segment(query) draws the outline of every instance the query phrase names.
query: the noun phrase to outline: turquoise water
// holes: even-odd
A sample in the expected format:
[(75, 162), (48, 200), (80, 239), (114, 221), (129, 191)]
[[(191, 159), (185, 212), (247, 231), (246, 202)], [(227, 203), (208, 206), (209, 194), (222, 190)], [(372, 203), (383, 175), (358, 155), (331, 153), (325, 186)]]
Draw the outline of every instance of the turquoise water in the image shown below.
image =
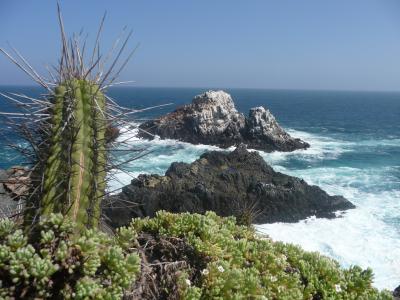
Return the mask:
[[(299, 137), (311, 144), (311, 148), (290, 153), (260, 153), (276, 170), (303, 178), (309, 183), (319, 185), (329, 193), (344, 195), (358, 207), (343, 214), (341, 218), (330, 220), (312, 218), (295, 224), (276, 223), (258, 226), (259, 230), (269, 234), (273, 239), (296, 243), (309, 250), (316, 250), (336, 259), (344, 266), (358, 264), (364, 267), (372, 267), (376, 275), (374, 284), (378, 287), (392, 289), (400, 283), (400, 93), (268, 90), (226, 89), (234, 98), (238, 110), (246, 113), (250, 107), (262, 105), (270, 109), (282, 126), (294, 136)], [(110, 189), (115, 189), (129, 183), (131, 179), (141, 173), (152, 173), (163, 174), (172, 161), (192, 162), (203, 152), (219, 148), (202, 145), (192, 145), (168, 140), (144, 141), (136, 138), (134, 132), (126, 132), (121, 139), (131, 137), (130, 142), (134, 145), (142, 146), (155, 151), (147, 156), (126, 166), (126, 172), (114, 172)], [(145, 119), (152, 118), (172, 110), (175, 106), (190, 102), (193, 96), (207, 90), (199, 88), (187, 89), (165, 88), (121, 88), (110, 90), (110, 94), (123, 106), (138, 108), (174, 102), (171, 106), (151, 110), (136, 116), (132, 122), (138, 123)], [(16, 155), (4, 147), (5, 141), (0, 142), (0, 169), (19, 162), (19, 158), (9, 161)], [(13, 87), (0, 87), (0, 91), (22, 91), (32, 96), (41, 93), (40, 89)], [(0, 111), (11, 109), (1, 101)], [(7, 135), (10, 139), (15, 141), (14, 135)], [(3, 127), (3, 132), (8, 129)]]

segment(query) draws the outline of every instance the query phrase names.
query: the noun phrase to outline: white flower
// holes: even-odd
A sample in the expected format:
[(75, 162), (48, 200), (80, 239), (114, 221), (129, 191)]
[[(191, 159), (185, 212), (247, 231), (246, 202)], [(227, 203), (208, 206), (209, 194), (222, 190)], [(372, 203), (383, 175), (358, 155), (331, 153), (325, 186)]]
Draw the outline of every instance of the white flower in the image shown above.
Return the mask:
[(219, 272), (222, 272), (220, 273), (224, 272), (224, 270), (223, 266), (218, 266), (217, 268)]
[(208, 269), (204, 269), (200, 272), (204, 275), (208, 275), (209, 274), (209, 270)]
[(277, 281), (277, 277), (273, 276), (270, 277), (271, 282), (276, 282)]
[(191, 286), (191, 281), (188, 279), (186, 279), (186, 284), (189, 286)]
[(336, 292), (340, 293), (342, 290), (340, 284), (336, 284), (335, 287)]

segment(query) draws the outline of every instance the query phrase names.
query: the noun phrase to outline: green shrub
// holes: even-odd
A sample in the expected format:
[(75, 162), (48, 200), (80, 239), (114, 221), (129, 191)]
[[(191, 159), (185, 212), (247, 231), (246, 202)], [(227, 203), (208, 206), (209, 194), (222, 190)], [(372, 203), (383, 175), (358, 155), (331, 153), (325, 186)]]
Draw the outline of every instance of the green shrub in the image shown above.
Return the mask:
[(256, 234), (252, 228), (236, 225), (235, 218), (222, 218), (211, 212), (204, 215), (186, 213), (182, 214), (174, 214), (160, 211), (154, 219), (134, 219), (130, 225), (130, 231), (139, 234), (147, 233), (184, 238), (195, 250), (199, 259), (207, 262), (206, 267), (198, 272), (189, 271), (183, 274), (178, 282), (182, 299), (338, 299), (393, 299), (388, 291), (380, 292), (371, 286), (373, 276), (371, 269), (363, 270), (358, 267), (352, 267), (348, 269), (341, 269), (337, 262), (317, 253), (306, 252), (296, 246), (272, 241)]
[[(73, 224), (64, 221), (61, 215), (52, 215), (38, 225), (42, 236), (37, 244), (28, 244), (26, 236), (13, 222), (6, 220), (0, 221), (0, 299), (121, 299), (125, 293), (126, 299), (155, 299), (149, 294), (143, 294), (144, 289), (152, 292), (158, 289), (163, 299), (303, 299), (393, 299), (388, 291), (379, 291), (371, 286), (373, 278), (371, 269), (363, 270), (356, 266), (343, 270), (337, 262), (314, 252), (307, 252), (296, 246), (272, 241), (255, 233), (254, 228), (236, 225), (235, 218), (221, 218), (210, 212), (205, 215), (184, 213), (179, 215), (160, 211), (155, 218), (134, 219), (129, 226), (120, 228), (112, 238), (96, 230), (82, 230), (79, 236), (73, 235)], [(139, 276), (140, 258), (137, 253), (141, 253), (143, 269)]]
[(0, 220), (0, 299), (42, 299), (46, 298), (57, 299), (121, 299), (125, 289), (131, 286), (139, 272), (139, 256), (135, 253), (131, 253), (114, 239), (94, 229), (82, 229), (78, 237), (74, 235), (74, 224), (64, 220), (60, 214), (52, 214), (37, 226), (40, 233), (40, 240), (34, 244), (28, 244), (27, 238), (19, 228), (10, 220)]

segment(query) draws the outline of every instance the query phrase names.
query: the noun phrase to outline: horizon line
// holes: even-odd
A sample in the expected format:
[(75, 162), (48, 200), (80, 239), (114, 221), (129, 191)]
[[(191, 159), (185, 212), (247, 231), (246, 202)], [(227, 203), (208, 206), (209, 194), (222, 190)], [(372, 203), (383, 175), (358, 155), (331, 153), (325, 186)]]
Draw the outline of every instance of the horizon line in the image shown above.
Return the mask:
[[(400, 93), (400, 89), (398, 90), (378, 90), (368, 89), (364, 90), (358, 89), (343, 89), (321, 88), (284, 88), (262, 87), (230, 87), (200, 86), (168, 86), (136, 85), (118, 85), (120, 86), (109, 87), (112, 89), (136, 88), (161, 89), (198, 89), (221, 90), (227, 89), (254, 90), (290, 91), (294, 91), (327, 92), (355, 92), (390, 93)], [(33, 84), (1, 84), (0, 82), (0, 87), (34, 87), (41, 88), (41, 86)]]

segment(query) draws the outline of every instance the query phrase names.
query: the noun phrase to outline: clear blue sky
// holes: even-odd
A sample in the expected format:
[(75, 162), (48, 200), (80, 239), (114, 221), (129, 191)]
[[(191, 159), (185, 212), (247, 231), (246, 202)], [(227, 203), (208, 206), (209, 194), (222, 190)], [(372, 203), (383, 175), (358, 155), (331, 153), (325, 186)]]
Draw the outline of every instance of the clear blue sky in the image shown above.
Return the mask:
[[(103, 41), (104, 49), (110, 45), (124, 25), (135, 29), (131, 47), (140, 42), (139, 49), (121, 77), (122, 80), (135, 80), (138, 86), (242, 87), (306, 89), (371, 90), (400, 90), (400, 1), (396, 0), (277, 0), (273, 1), (263, 0), (234, 1), (230, 0), (140, 0), (97, 1), (93, 0), (60, 0), (67, 32), (78, 32), (82, 27), (94, 38), (99, 21), (104, 11), (108, 13)], [(0, 47), (7, 47), (7, 40), (18, 49), (40, 70), (45, 63), (56, 63), (60, 47), (56, 14), (56, 0), (0, 0)], [(0, 84), (29, 84), (30, 80), (4, 58), (0, 56)]]

